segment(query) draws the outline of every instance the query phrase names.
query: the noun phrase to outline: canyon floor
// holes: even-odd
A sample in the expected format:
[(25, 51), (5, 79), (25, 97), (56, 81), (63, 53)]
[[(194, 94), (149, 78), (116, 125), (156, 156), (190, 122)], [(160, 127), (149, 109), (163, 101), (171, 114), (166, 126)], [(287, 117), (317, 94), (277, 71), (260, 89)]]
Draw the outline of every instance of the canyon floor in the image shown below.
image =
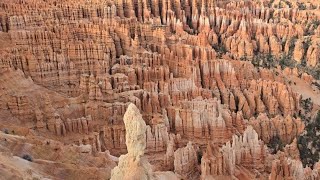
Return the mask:
[(0, 0), (0, 180), (14, 179), (96, 179), (127, 180), (154, 179), (249, 180), (253, 179), (268, 180), (320, 180), (320, 1), (316, 0), (107, 0)]

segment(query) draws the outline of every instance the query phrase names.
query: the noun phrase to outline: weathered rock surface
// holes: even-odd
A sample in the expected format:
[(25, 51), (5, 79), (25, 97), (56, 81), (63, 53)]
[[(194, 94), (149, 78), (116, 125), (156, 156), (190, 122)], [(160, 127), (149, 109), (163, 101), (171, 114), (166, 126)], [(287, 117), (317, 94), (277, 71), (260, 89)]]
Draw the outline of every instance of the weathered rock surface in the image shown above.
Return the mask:
[(248, 126), (243, 135), (239, 137), (235, 135), (233, 137), (232, 142), (227, 142), (221, 149), (217, 149), (217, 147), (213, 147), (209, 144), (206, 152), (202, 158), (201, 163), (201, 172), (202, 178), (206, 178), (218, 176), (232, 178), (255, 178), (264, 171), (267, 152), (266, 148), (263, 143), (264, 142), (258, 140), (258, 135), (251, 126)]
[(173, 179), (178, 179), (173, 173), (167, 172), (162, 173), (158, 172), (156, 176), (152, 170), (151, 165), (148, 161), (144, 156), (144, 152), (147, 145), (146, 140), (146, 134), (147, 128), (144, 120), (143, 120), (139, 110), (134, 104), (130, 104), (124, 116), (124, 120), (126, 131), (126, 144), (128, 152), (127, 154), (120, 156), (118, 165), (111, 172), (111, 180), (123, 179), (126, 180), (132, 179), (136, 180), (145, 179), (143, 180), (152, 179), (157, 179), (160, 177), (169, 177)]
[(14, 178), (12, 179), (53, 178), (66, 179), (74, 178), (89, 179), (95, 176), (97, 179), (110, 178), (111, 176), (111, 169), (116, 166), (116, 164), (108, 152), (96, 154), (92, 154), (92, 146), (90, 145), (83, 146), (71, 145), (65, 145), (61, 142), (33, 136), (31, 138), (20, 135), (6, 134), (0, 131), (0, 171), (2, 179), (7, 179)]
[[(36, 139), (58, 142), (61, 152), (53, 155), (65, 157), (64, 161), (49, 160), (62, 170), (55, 173), (47, 173), (47, 164), (42, 170), (39, 165), (48, 159), (41, 156), (42, 160), (30, 163), (36, 177), (64, 179), (63, 174), (71, 174), (66, 178), (99, 179), (110, 178), (111, 169), (118, 160), (113, 155), (121, 158), (112, 178), (153, 178), (160, 179), (175, 178), (178, 173), (183, 179), (213, 178), (217, 179), (292, 178), (300, 177), (300, 158), (295, 139), (305, 130), (307, 114), (301, 100), (310, 96), (314, 102), (319, 100), (318, 81), (320, 30), (320, 3), (315, 0), (212, 1), (206, 0), (66, 0), (62, 2), (54, 0), (1, 0), (0, 8), (0, 130), (7, 133), (22, 136), (28, 141)], [(6, 175), (19, 165), (21, 159), (16, 160), (17, 152), (7, 156), (0, 151)], [(285, 154), (281, 162), (275, 161), (278, 152), (270, 152), (265, 149), (275, 138), (281, 142)], [(88, 164), (82, 162), (82, 157), (69, 155), (69, 146), (76, 146), (77, 151), (88, 159)], [(303, 177), (317, 177), (317, 165), (312, 169), (304, 169)], [(289, 174), (282, 171), (287, 165), (292, 169)], [(11, 144), (5, 151), (18, 151)], [(23, 177), (25, 169), (17, 170), (19, 177)], [(94, 160), (105, 155), (103, 162)], [(312, 113), (320, 108), (315, 104)], [(132, 114), (126, 117), (127, 107)], [(131, 128), (132, 123), (142, 128)], [(129, 118), (140, 120), (136, 124)], [(37, 150), (31, 155), (40, 156)], [(15, 163), (6, 165), (12, 158)], [(108, 161), (112, 166), (102, 164)], [(305, 87), (297, 82), (305, 82)], [(169, 169), (172, 173), (162, 173)], [(291, 81), (292, 76), (299, 80)], [(81, 163), (72, 158), (79, 158)], [(79, 171), (74, 167), (79, 165)], [(83, 173), (76, 173), (84, 169)]]
[(285, 157), (284, 154), (280, 154), (280, 157), (272, 162), (272, 166), (271, 173), (269, 177), (269, 179), (275, 180), (286, 179), (308, 179), (312, 180), (319, 179), (319, 177), (320, 177), (318, 164), (316, 164), (312, 171), (310, 167), (304, 168), (301, 162), (301, 161), (288, 158)]
[(286, 144), (290, 144), (298, 135), (302, 133), (304, 129), (304, 125), (301, 119), (296, 119), (289, 116), (285, 118), (281, 116), (277, 116), (269, 119), (266, 115), (267, 114), (261, 114), (255, 119), (253, 118), (249, 120), (249, 124), (251, 124), (258, 134), (260, 139), (262, 139), (265, 143), (269, 143), (271, 139), (275, 137), (279, 137), (281, 141), (282, 142)]
[(111, 173), (111, 179), (115, 180), (118, 179), (125, 179), (123, 180), (130, 179), (152, 179), (152, 175), (153, 177), (151, 166), (147, 160), (143, 157), (146, 146), (146, 125), (139, 111), (134, 104), (130, 104), (124, 116), (124, 120), (126, 131), (126, 143), (128, 154), (120, 156), (118, 166), (113, 169)]
[(197, 167), (198, 161), (196, 152), (191, 142), (189, 142), (186, 147), (181, 148), (177, 149), (174, 153), (174, 172), (178, 174), (184, 178), (184, 179), (188, 179), (189, 176), (197, 171)]

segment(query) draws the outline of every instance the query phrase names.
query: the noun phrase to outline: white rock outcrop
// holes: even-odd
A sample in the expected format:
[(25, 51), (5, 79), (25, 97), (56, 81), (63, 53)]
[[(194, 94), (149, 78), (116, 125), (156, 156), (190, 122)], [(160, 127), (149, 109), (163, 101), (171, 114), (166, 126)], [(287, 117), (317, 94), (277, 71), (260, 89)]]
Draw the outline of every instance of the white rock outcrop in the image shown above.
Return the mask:
[(147, 126), (140, 113), (138, 108), (134, 104), (130, 104), (127, 109), (126, 113), (124, 115), (124, 120), (126, 132), (126, 144), (128, 153), (120, 156), (118, 165), (111, 172), (111, 180), (144, 180), (169, 179), (167, 178), (174, 179), (178, 179), (173, 172), (153, 172), (150, 164), (147, 159), (143, 156), (145, 151), (146, 145), (146, 132)]

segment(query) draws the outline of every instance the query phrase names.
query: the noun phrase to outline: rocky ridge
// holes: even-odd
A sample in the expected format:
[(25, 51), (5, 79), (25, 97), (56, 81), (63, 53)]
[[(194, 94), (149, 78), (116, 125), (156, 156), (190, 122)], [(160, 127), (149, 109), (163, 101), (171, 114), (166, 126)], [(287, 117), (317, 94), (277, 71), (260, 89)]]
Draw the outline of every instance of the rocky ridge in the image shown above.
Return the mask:
[[(110, 166), (93, 163), (85, 166), (90, 166), (87, 178), (97, 172), (96, 179), (111, 178), (111, 169), (118, 163), (113, 175), (124, 177), (124, 171), (133, 167), (132, 177), (140, 178), (138, 172), (147, 179), (164, 177), (163, 171), (173, 171), (181, 178), (236, 178), (240, 179), (267, 178), (275, 179), (288, 178), (299, 179), (318, 178), (317, 167), (303, 168), (298, 155), (293, 156), (287, 148), (279, 161), (275, 159), (280, 155), (267, 147), (277, 138), (283, 146), (291, 144), (294, 148), (297, 144), (296, 138), (303, 134), (307, 125), (304, 116), (319, 109), (316, 104), (311, 112), (305, 112), (302, 102), (305, 97), (294, 89), (288, 78), (292, 76), (304, 81), (312, 88), (317, 83), (320, 52), (319, 3), (315, 1), (304, 2), (277, 0), (250, 1), (166, 0), (118, 0), (84, 0), (59, 2), (55, 0), (2, 0), (0, 4), (0, 42), (4, 42), (0, 47), (0, 128), (11, 137), (31, 139), (36, 138), (57, 142), (63, 151), (69, 151), (69, 146), (81, 147), (87, 158), (97, 159), (104, 155), (104, 161), (114, 162)], [(42, 177), (52, 177), (63, 178), (64, 170), (51, 174), (37, 166), (41, 162), (35, 161), (27, 165)], [(48, 160), (28, 145), (20, 147), (26, 153), (37, 159)], [(24, 154), (13, 151), (13, 154), (1, 154), (0, 163), (4, 164)], [(131, 127), (131, 121), (139, 121), (140, 132)], [(131, 140), (141, 143), (141, 147), (131, 147)], [(76, 163), (65, 160), (60, 165)], [(120, 156), (119, 162), (111, 155)], [(49, 160), (56, 163), (60, 162), (54, 158)], [(315, 90), (315, 97), (319, 97), (319, 92)], [(76, 172), (67, 177), (76, 177)]]

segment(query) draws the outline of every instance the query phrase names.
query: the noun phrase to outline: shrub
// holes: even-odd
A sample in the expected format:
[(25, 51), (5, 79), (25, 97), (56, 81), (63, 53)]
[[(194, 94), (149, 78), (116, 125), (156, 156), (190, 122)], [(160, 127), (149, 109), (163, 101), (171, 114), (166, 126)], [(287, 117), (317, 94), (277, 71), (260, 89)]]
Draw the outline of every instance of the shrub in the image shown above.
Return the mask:
[(275, 68), (277, 65), (277, 61), (275, 57), (273, 55), (269, 54), (265, 55), (266, 54), (258, 54), (256, 57), (255, 55), (252, 61), (252, 63), (255, 67), (259, 67), (270, 68), (268, 69), (272, 68)]
[(296, 61), (293, 60), (290, 55), (282, 55), (279, 61), (279, 64), (283, 70), (286, 66), (287, 67), (294, 68), (296, 64)]
[(298, 137), (298, 147), (300, 154), (301, 160), (304, 166), (307, 166), (312, 167), (315, 163), (319, 161), (320, 153), (320, 139), (317, 134), (319, 133), (320, 129), (320, 111), (318, 111), (317, 114), (316, 118), (306, 126), (305, 131), (305, 132)]
[(304, 33), (305, 37), (306, 36), (314, 35), (315, 33), (315, 29), (317, 29), (317, 28), (320, 24), (320, 20), (314, 20), (309, 23), (307, 23), (306, 27), (306, 31)]
[(219, 43), (218, 45), (213, 46), (213, 47), (218, 54), (218, 56), (222, 57), (220, 56), (227, 53), (227, 50), (223, 43)]
[(22, 158), (28, 161), (32, 162), (33, 161), (31, 156), (27, 154), (26, 154), (22, 156)]
[(298, 5), (298, 9), (301, 10), (306, 10), (306, 8), (305, 4), (299, 3)]
[(303, 109), (307, 112), (311, 112), (312, 108), (313, 108), (313, 104), (311, 98), (306, 98), (308, 99), (301, 100), (301, 105)]
[(277, 135), (273, 137), (272, 138), (267, 145), (269, 149), (270, 148), (272, 150), (272, 154), (274, 154), (278, 152), (279, 150), (283, 150), (284, 146), (285, 146), (282, 142), (278, 135)]
[(305, 39), (303, 45), (304, 50), (306, 53), (308, 49), (311, 44), (311, 38), (309, 37)]
[(320, 89), (320, 84), (317, 82), (312, 82), (313, 85), (317, 87), (317, 89)]
[(3, 132), (6, 134), (9, 134), (9, 130), (5, 128), (4, 130), (3, 128)]

